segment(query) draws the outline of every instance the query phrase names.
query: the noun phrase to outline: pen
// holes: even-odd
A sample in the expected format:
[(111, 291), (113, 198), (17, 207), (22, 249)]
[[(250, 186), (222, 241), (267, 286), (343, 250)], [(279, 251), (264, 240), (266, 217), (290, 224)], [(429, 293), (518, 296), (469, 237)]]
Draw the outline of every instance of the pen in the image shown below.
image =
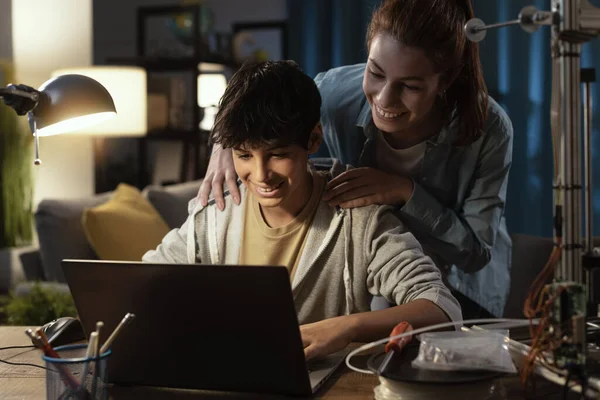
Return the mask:
[[(94, 344), (93, 342), (91, 353), (91, 357), (96, 360), (99, 354), (98, 353), (99, 339), (96, 331), (91, 334), (95, 336)], [(92, 380), (91, 391), (91, 398), (95, 400), (96, 388), (96, 376), (95, 376), (98, 365), (96, 363), (94, 366), (94, 376)]]
[(100, 338), (100, 334), (104, 324), (101, 320), (96, 323), (96, 329), (95, 333), (97, 334), (97, 339), (94, 345), (93, 350), (94, 365), (92, 377), (91, 397), (95, 399), (97, 381), (98, 367), (99, 367), (98, 362), (99, 362), (98, 357), (101, 353), (99, 355), (98, 349)]
[[(31, 329), (27, 329), (25, 332), (30, 338), (36, 347), (40, 348), (44, 353), (47, 357), (54, 358), (61, 358), (58, 354), (51, 346), (48, 342), (46, 337), (42, 329), (38, 328), (35, 334)], [(54, 363), (54, 365), (58, 371), (64, 383), (70, 388), (75, 389), (78, 387), (79, 383), (73, 376), (70, 372), (67, 367), (58, 363)]]
[(100, 339), (101, 328), (102, 329), (104, 325), (105, 324), (101, 321), (98, 321), (96, 324), (96, 331), (95, 331), (98, 335), (98, 339)]
[(105, 353), (110, 347), (112, 343), (120, 332), (129, 322), (135, 318), (135, 314), (131, 313), (127, 313), (108, 338), (101, 348), (99, 354), (101, 355)]
[(49, 343), (45, 334), (42, 329), (43, 328), (38, 328), (35, 333), (35, 334), (39, 340), (42, 345), (42, 349), (47, 356), (55, 358), (60, 358), (60, 357), (52, 347)]
[(86, 360), (83, 364), (83, 367), (81, 373), (81, 379), (79, 387), (79, 390), (84, 389), (86, 382), (90, 364), (94, 357), (93, 352), (94, 354), (94, 347), (98, 348), (97, 347), (98, 343), (98, 332), (91, 332), (90, 337), (86, 351), (86, 355), (85, 356)]
[(27, 335), (31, 340), (35, 347), (40, 348), (38, 349), (43, 349), (43, 344), (40, 337), (36, 336), (31, 329), (27, 329), (25, 332)]

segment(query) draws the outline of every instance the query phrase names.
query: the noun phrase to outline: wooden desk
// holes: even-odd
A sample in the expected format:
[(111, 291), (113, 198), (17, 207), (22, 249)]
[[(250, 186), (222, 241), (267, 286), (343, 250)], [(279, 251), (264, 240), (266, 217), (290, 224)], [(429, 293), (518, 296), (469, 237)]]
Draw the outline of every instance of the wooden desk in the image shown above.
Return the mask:
[[(29, 366), (17, 366), (0, 363), (0, 400), (14, 400), (45, 399), (45, 370)], [(379, 383), (377, 376), (356, 373), (343, 366), (331, 377), (315, 397), (323, 399), (336, 399), (359, 400), (374, 398), (373, 390)], [(262, 395), (258, 396), (196, 391), (148, 388), (123, 388), (111, 388), (111, 397), (116, 400), (123, 399), (216, 399), (231, 398), (254, 399), (272, 399), (280, 397)], [(517, 376), (507, 376), (495, 380), (495, 387), (498, 391), (489, 399), (520, 399), (525, 398), (525, 394)], [(0, 351), (0, 359), (6, 361), (44, 365), (40, 351), (36, 349), (10, 349)], [(31, 344), (24, 332), (27, 327), (14, 327), (0, 326), (0, 348), (11, 346), (26, 345)], [(554, 399), (562, 399), (562, 388), (538, 378), (536, 385), (536, 392), (534, 396), (530, 392), (528, 398), (549, 400)], [(444, 386), (439, 386), (441, 394), (444, 390)], [(568, 398), (579, 398), (573, 394)]]

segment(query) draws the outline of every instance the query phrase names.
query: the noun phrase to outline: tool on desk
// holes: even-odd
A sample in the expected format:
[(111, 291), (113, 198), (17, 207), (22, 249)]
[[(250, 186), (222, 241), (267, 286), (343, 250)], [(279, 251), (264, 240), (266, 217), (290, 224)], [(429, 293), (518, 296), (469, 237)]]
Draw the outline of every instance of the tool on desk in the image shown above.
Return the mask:
[(88, 346), (86, 350), (86, 354), (85, 356), (86, 360), (83, 364), (81, 374), (81, 381), (79, 386), (79, 390), (85, 389), (86, 378), (89, 372), (90, 364), (95, 357), (94, 353), (96, 352), (98, 344), (98, 333), (95, 331), (90, 334), (90, 338), (88, 342)]
[(35, 347), (40, 348), (38, 349), (43, 349), (44, 346), (41, 340), (41, 337), (36, 336), (32, 329), (27, 329), (25, 332), (26, 334), (31, 340)]
[[(385, 352), (388, 353), (380, 365), (377, 372), (380, 376), (386, 368), (389, 363), (396, 353), (401, 351), (404, 346), (413, 338), (411, 337), (405, 337), (398, 339), (394, 340), (390, 340), (385, 346)], [(390, 335), (390, 336), (394, 336), (407, 332), (414, 330), (408, 322), (404, 321), (394, 327)]]
[(98, 334), (98, 338), (100, 338), (100, 334), (102, 329), (104, 325), (105, 324), (101, 321), (98, 321), (96, 324), (96, 331), (94, 331)]
[[(96, 358), (103, 353), (99, 352), (99, 343), (101, 330), (104, 324), (101, 320), (96, 323), (96, 331), (95, 331), (97, 339), (92, 350), (94, 359), (98, 359)], [(96, 398), (95, 397), (97, 386), (97, 382), (98, 366), (95, 362), (93, 372), (91, 392), (92, 398)]]
[(111, 334), (106, 341), (102, 346), (99, 354), (104, 354), (110, 347), (122, 329), (126, 326), (135, 318), (135, 314), (131, 313), (127, 313)]
[[(96, 359), (99, 355), (103, 354), (98, 352), (98, 347), (100, 344), (100, 334), (104, 326), (104, 322), (100, 321), (96, 322), (96, 332), (98, 340), (96, 342), (94, 359)], [(92, 373), (92, 397), (93, 399), (96, 393), (96, 382), (98, 378), (98, 365), (95, 364), (99, 361), (95, 361), (94, 364), (94, 369)]]
[(60, 358), (60, 357), (49, 343), (47, 338), (45, 334), (41, 328), (37, 328), (35, 332), (36, 337), (39, 338), (40, 341), (43, 347), (42, 350), (50, 356), (56, 358)]
[[(32, 329), (27, 329), (25, 332), (30, 338), (35, 346), (42, 350), (47, 357), (60, 358), (60, 357), (48, 342), (46, 336), (39, 327), (35, 334)], [(55, 365), (62, 379), (68, 387), (74, 389), (78, 387), (79, 383), (65, 366), (57, 364)]]
[[(97, 382), (97, 373), (98, 367), (95, 363), (94, 368), (95, 366), (94, 371), (90, 393), (92, 398), (95, 398)], [(95, 336), (96, 339), (95, 339), (92, 347), (91, 356), (93, 359), (97, 359), (98, 355), (99, 355), (98, 350), (99, 343), (98, 341), (99, 339), (96, 333), (97, 332), (94, 332)]]

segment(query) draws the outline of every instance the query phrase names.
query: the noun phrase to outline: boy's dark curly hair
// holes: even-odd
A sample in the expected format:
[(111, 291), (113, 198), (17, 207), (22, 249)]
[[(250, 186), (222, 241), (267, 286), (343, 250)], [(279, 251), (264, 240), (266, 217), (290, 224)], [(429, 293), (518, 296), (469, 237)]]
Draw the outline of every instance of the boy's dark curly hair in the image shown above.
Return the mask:
[(211, 141), (220, 144), (223, 148), (242, 147), (251, 148), (262, 145), (267, 145), (277, 147), (295, 144), (307, 149), (309, 136), (320, 118), (321, 97), (315, 82), (302, 71), (294, 61), (268, 61), (244, 65), (233, 75), (220, 101), (219, 109), (211, 133)]

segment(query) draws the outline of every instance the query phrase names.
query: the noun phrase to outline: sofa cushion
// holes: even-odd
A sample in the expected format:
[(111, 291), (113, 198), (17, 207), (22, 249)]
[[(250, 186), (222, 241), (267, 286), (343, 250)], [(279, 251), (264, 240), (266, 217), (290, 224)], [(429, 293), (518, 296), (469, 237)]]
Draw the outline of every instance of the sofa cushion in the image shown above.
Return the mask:
[(190, 200), (196, 197), (202, 180), (198, 180), (164, 187), (152, 185), (147, 187), (144, 191), (146, 197), (164, 219), (171, 230), (179, 227), (186, 221), (188, 214), (188, 204)]
[(97, 259), (96, 254), (86, 239), (81, 221), (81, 217), (85, 208), (92, 207), (106, 202), (110, 197), (110, 192), (80, 199), (46, 199), (39, 202), (35, 216), (35, 223), (39, 242), (40, 252), (44, 274), (47, 280), (52, 281), (65, 282), (60, 261), (65, 258), (74, 259)]
[(37, 284), (43, 289), (59, 293), (70, 293), (70, 290), (67, 284), (63, 283), (51, 282), (23, 282), (16, 285), (14, 292), (16, 297), (24, 297), (30, 294), (33, 288)]
[(149, 201), (145, 199), (138, 189), (126, 184), (119, 184), (110, 200), (103, 204), (85, 210), (81, 221), (86, 236), (90, 244), (101, 259), (108, 260), (139, 261), (146, 251), (156, 248), (163, 238), (169, 231), (169, 227)]

